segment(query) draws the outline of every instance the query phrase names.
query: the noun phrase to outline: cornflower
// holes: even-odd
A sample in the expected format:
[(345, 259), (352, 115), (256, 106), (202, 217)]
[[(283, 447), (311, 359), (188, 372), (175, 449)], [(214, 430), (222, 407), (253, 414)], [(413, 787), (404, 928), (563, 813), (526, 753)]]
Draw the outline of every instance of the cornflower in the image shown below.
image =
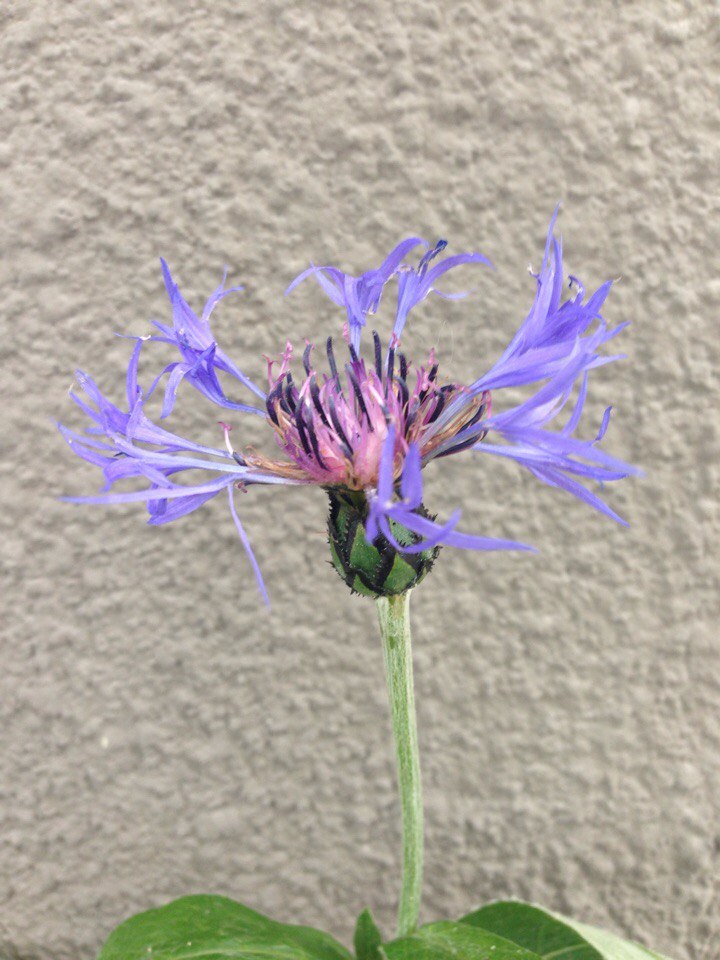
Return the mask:
[[(432, 245), (418, 236), (405, 239), (394, 248), (380, 266), (355, 277), (333, 266), (311, 266), (291, 283), (286, 293), (311, 276), (343, 313), (344, 358), (331, 334), (320, 351), (307, 341), (302, 354), (302, 371), (293, 373), (293, 347), (289, 341), (278, 360), (267, 359), (267, 384), (265, 389), (244, 373), (217, 343), (210, 324), (216, 304), (242, 287), (225, 287), (226, 275), (198, 316), (184, 299), (164, 260), (161, 267), (172, 310), (172, 325), (154, 321), (156, 333), (135, 339), (126, 377), (126, 409), (112, 403), (88, 374), (77, 372), (80, 393), (71, 394), (90, 422), (83, 434), (59, 425), (73, 452), (101, 468), (106, 483), (100, 495), (65, 498), (76, 503), (146, 502), (150, 525), (164, 525), (194, 511), (225, 490), (232, 516), (266, 602), (268, 594), (234, 500), (234, 491), (258, 486), (309, 485), (322, 487), (329, 495), (329, 541), (334, 566), (353, 591), (374, 597), (403, 595), (425, 576), (443, 545), (475, 550), (533, 550), (523, 542), (459, 532), (460, 509), (442, 523), (428, 512), (423, 501), (422, 470), (433, 461), (453, 455), (485, 454), (513, 460), (544, 483), (564, 490), (619, 523), (625, 523), (584, 481), (606, 483), (639, 472), (599, 447), (609, 425), (610, 406), (589, 440), (578, 436), (591, 370), (621, 357), (602, 350), (627, 324), (609, 328), (601, 313), (612, 283), (607, 281), (588, 297), (581, 282), (570, 275), (568, 296), (563, 299), (562, 245), (554, 235), (556, 212), (550, 225), (531, 310), (505, 350), (487, 372), (468, 384), (443, 379), (434, 349), (424, 362), (415, 365), (402, 349), (402, 336), (410, 311), (431, 295), (452, 299), (466, 295), (437, 290), (439, 278), (460, 265), (492, 265), (479, 252), (443, 256), (446, 240)], [(157, 389), (162, 392), (161, 421), (172, 413), (181, 383), (186, 382), (221, 410), (264, 419), (280, 451), (273, 457), (249, 447), (234, 449), (228, 422), (220, 421), (225, 446), (209, 447), (174, 434), (149, 417), (145, 407)], [(143, 391), (138, 380), (139, 356), (148, 342), (170, 345), (178, 354)], [(365, 329), (392, 281), (397, 285), (393, 326), (385, 343), (375, 328), (368, 339)], [(520, 387), (532, 388), (526, 399), (503, 406), (503, 391)], [(114, 485), (133, 478), (146, 482), (145, 488), (119, 492)], [(182, 482), (190, 470), (206, 474), (202, 482)], [(555, 426), (574, 394), (575, 400), (561, 426)], [(410, 264), (410, 254), (419, 247), (425, 251)]]

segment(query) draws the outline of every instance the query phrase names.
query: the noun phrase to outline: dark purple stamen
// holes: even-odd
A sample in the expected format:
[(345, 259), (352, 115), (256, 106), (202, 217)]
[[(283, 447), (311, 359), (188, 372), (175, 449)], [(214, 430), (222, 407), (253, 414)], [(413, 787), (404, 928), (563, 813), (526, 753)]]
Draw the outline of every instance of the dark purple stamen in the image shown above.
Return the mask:
[(268, 415), (272, 421), (276, 426), (280, 426), (275, 408), (275, 404), (277, 400), (278, 389), (276, 386), (268, 395), (266, 399), (266, 407)]
[(360, 408), (368, 423), (370, 432), (373, 432), (374, 430), (361, 389), (351, 365), (346, 365), (346, 371)]
[(291, 373), (288, 372), (286, 376), (287, 377), (285, 389), (285, 395), (286, 401), (291, 412), (295, 411), (296, 405), (297, 405), (296, 392), (294, 389), (294, 382)]
[(247, 466), (246, 460), (238, 453), (233, 451), (232, 456), (236, 463), (241, 466)]
[(352, 448), (344, 431), (338, 417), (333, 397), (328, 398), (329, 413), (337, 436), (340, 441), (346, 456), (351, 457), (353, 452)]
[(312, 344), (308, 343), (303, 353), (303, 364), (308, 378), (311, 374), (310, 357), (312, 349)]
[(298, 429), (298, 433), (303, 449), (307, 455), (311, 455), (311, 448), (307, 438), (306, 429), (303, 416), (303, 409), (301, 404), (295, 411), (294, 418)]
[(273, 387), (269, 393), (266, 399), (266, 403), (270, 404), (272, 401), (273, 405), (277, 401), (282, 390), (282, 381), (278, 381)]
[(382, 354), (380, 337), (377, 331), (373, 331), (374, 355), (375, 367), (378, 378), (382, 381)]
[(443, 409), (445, 404), (445, 394), (442, 392), (438, 392), (437, 397), (436, 404), (427, 422), (430, 423), (434, 422), (438, 417)]
[(330, 428), (330, 423), (328, 420), (320, 398), (320, 390), (314, 375), (310, 381), (310, 392), (313, 403), (322, 421), (326, 427)]
[[(454, 453), (461, 452), (476, 443), (487, 433), (486, 429), (480, 423), (487, 409), (487, 403), (482, 403), (478, 409), (457, 435), (457, 441), (444, 452), (438, 455), (440, 457)], [(444, 403), (445, 395), (441, 393), (440, 398)], [(435, 411), (431, 420), (438, 416)], [(475, 425), (476, 429), (472, 429)]]
[(487, 432), (481, 428), (472, 432), (470, 436), (466, 436), (468, 430), (470, 425), (462, 430), (458, 437), (464, 437), (460, 441), (455, 443), (446, 450), (436, 456), (439, 458), (452, 454), (460, 452), (474, 445)]
[(303, 404), (303, 417), (307, 416), (307, 420), (305, 421), (305, 425), (316, 460), (323, 469), (328, 469), (320, 453), (319, 446), (315, 430), (312, 421), (312, 416), (309, 410)]
[(400, 365), (400, 375), (405, 382), (407, 379), (408, 364), (407, 359), (404, 353), (399, 353), (398, 357)]
[(336, 381), (339, 389), (341, 389), (339, 377), (333, 349), (333, 341), (332, 337), (328, 337), (326, 346), (328, 361), (333, 379)]
[(387, 377), (388, 383), (392, 383), (394, 372), (395, 349), (391, 346), (388, 351), (387, 370)]
[(352, 343), (348, 343), (348, 347), (352, 362), (355, 364), (360, 364), (360, 359), (354, 346)]
[(483, 402), (476, 412), (472, 417), (466, 424), (464, 429), (471, 427), (477, 423), (484, 416), (487, 405)]
[(278, 401), (281, 408), (288, 416), (293, 417), (293, 408), (291, 408), (282, 389), (281, 389), (278, 395)]

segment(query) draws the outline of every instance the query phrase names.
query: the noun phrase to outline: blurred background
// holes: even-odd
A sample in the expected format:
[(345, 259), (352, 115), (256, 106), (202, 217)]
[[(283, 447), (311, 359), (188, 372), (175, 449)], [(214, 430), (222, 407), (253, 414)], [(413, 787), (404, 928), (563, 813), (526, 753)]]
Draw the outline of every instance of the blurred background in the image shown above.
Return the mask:
[[(141, 506), (80, 508), (58, 503), (60, 494), (95, 492), (100, 478), (66, 449), (53, 422), (79, 423), (67, 394), (79, 365), (121, 402), (130, 344), (114, 332), (148, 333), (150, 319), (170, 317), (157, 257), (165, 256), (190, 303), (200, 308), (227, 266), (246, 291), (217, 308), (215, 334), (244, 371), (262, 377), (264, 354), (338, 328), (338, 313), (311, 283), (283, 299), (287, 283), (312, 260), (361, 273), (407, 234), (449, 238), (449, 252), (480, 249), (498, 269), (467, 274), (474, 296), (458, 303), (431, 299), (415, 311), (407, 345), (415, 355), (436, 343), (446, 376), (469, 378), (489, 367), (529, 309), (549, 218), (559, 199), (568, 270), (591, 286), (618, 277), (605, 313), (611, 322), (633, 321), (623, 340), (630, 359), (597, 372), (589, 406), (590, 422), (614, 405), (607, 449), (646, 468), (646, 478), (608, 490), (609, 502), (632, 523), (627, 531), (508, 465), (467, 455), (427, 470), (427, 505), (442, 516), (463, 505), (463, 529), (534, 542), (540, 557), (446, 552), (414, 598), (416, 679), (427, 813), (426, 920), (459, 915), (487, 899), (518, 895), (642, 941), (678, 960), (720, 958), (720, 649), (717, 632), (717, 481), (719, 28), (716, 4), (669, 2), (247, 3), (45, 2), (7, 4), (0, 13), (0, 148), (2, 339), (2, 630), (0, 707), (0, 952), (24, 960), (90, 960), (113, 925), (133, 912), (189, 892), (222, 892), (282, 920), (323, 926), (347, 941), (360, 908), (369, 906), (389, 934), (399, 885), (399, 829), (393, 754), (373, 604), (349, 594), (326, 561), (325, 502), (319, 490), (254, 490), (238, 502), (270, 588), (272, 610), (264, 610), (222, 500), (167, 528), (146, 528)], [(216, 445), (218, 412), (187, 388), (170, 427)]]

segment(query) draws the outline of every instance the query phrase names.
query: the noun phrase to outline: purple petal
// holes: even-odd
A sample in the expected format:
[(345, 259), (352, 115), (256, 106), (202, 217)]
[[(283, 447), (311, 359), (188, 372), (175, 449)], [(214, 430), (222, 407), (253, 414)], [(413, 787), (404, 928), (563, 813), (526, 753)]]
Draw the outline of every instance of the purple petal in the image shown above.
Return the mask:
[[(394, 548), (400, 552), (412, 554), (422, 552), (446, 541), (451, 532), (460, 520), (461, 510), (456, 510), (447, 522), (443, 525), (439, 525), (408, 510), (404, 509), (400, 505), (389, 513), (379, 522), (385, 535)], [(413, 532), (424, 538), (418, 543), (411, 545), (401, 545), (392, 535), (389, 521), (390, 517), (405, 526)]]
[(560, 471), (546, 468), (530, 468), (532, 473), (548, 485), (561, 488), (625, 527), (629, 526), (628, 522), (621, 517), (598, 497), (580, 483), (564, 475)]
[(421, 457), (418, 445), (413, 443), (409, 447), (405, 458), (401, 480), (401, 495), (403, 499), (411, 509), (416, 509), (421, 505), (423, 497), (423, 491), (421, 471)]
[(460, 511), (456, 511), (447, 523), (441, 526), (436, 523), (416, 514), (404, 513), (396, 518), (415, 533), (426, 538), (422, 543), (408, 548), (402, 548), (404, 552), (416, 553), (440, 543), (457, 548), (479, 550), (514, 550), (532, 552), (536, 552), (535, 548), (528, 545), (505, 539), (482, 537), (461, 533), (454, 530), (460, 518)]
[[(176, 500), (169, 504), (165, 503), (165, 509), (152, 515), (148, 521), (149, 525), (157, 526), (169, 523), (196, 510), (205, 503), (217, 495), (217, 490), (210, 493), (192, 496)], [(150, 501), (149, 506), (156, 504), (160, 501)]]
[(594, 442), (598, 442), (603, 439), (607, 431), (609, 424), (612, 410), (612, 406), (608, 406), (604, 412), (601, 424)]
[(203, 310), (202, 317), (202, 322), (208, 322), (211, 314), (217, 304), (230, 294), (243, 291), (244, 287), (240, 285), (231, 287), (225, 289), (224, 285), (228, 273), (228, 269), (226, 265), (224, 272), (222, 281), (218, 288), (211, 294), (207, 301)]
[(230, 508), (233, 519), (239, 535), (247, 553), (257, 581), (258, 587), (265, 603), (269, 606), (270, 602), (260, 569), (248, 538), (242, 525), (235, 507), (232, 487), (228, 487), (228, 495)]
[(121, 493), (111, 493), (94, 496), (72, 497), (61, 497), (60, 501), (78, 504), (114, 504), (180, 498), (200, 494), (216, 494), (226, 487), (237, 479), (229, 476), (224, 478), (208, 483), (195, 486), (175, 487), (168, 489), (162, 489), (152, 488), (144, 490)]
[(393, 424), (389, 424), (387, 435), (383, 444), (378, 474), (377, 499), (382, 502), (388, 502), (392, 499), (394, 487), (395, 428)]

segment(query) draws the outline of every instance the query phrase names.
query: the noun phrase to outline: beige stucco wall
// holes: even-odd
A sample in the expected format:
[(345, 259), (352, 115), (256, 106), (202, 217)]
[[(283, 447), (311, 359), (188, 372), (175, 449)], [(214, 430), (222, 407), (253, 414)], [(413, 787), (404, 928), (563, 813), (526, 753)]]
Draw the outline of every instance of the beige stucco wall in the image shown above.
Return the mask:
[[(275, 603), (269, 616), (259, 605), (235, 531), (220, 500), (171, 528), (147, 529), (141, 508), (72, 508), (55, 497), (96, 489), (97, 477), (64, 448), (51, 420), (73, 418), (67, 393), (76, 364), (94, 373), (120, 399), (128, 347), (113, 331), (148, 332), (148, 319), (168, 315), (156, 258), (164, 254), (196, 306), (215, 285), (226, 262), (247, 292), (218, 309), (217, 332), (241, 366), (257, 374), (287, 336), (324, 335), (337, 316), (311, 285), (283, 301), (285, 284), (312, 259), (364, 270), (409, 233), (448, 236), (454, 250), (481, 248), (499, 269), (476, 278), (476, 296), (460, 303), (429, 302), (418, 310), (411, 337), (419, 350), (437, 341), (446, 371), (461, 377), (486, 368), (527, 310), (549, 214), (560, 198), (568, 267), (592, 284), (621, 275), (606, 313), (634, 321), (625, 342), (631, 360), (597, 373), (591, 409), (616, 406), (608, 448), (646, 467), (647, 478), (609, 491), (610, 501), (633, 522), (627, 532), (506, 465), (462, 457), (428, 471), (428, 504), (443, 515), (463, 504), (465, 529), (529, 539), (543, 549), (539, 558), (446, 553), (415, 599), (416, 670), (427, 807), (426, 919), (457, 914), (488, 898), (515, 893), (647, 941), (679, 960), (718, 960), (720, 759), (720, 662), (716, 620), (718, 281), (718, 7), (706, 2), (235, 3), (65, 2), (8, 2), (0, 12), (0, 128), (2, 379), (2, 666), (0, 676), (0, 932), (24, 959), (90, 959), (112, 925), (130, 912), (193, 890), (221, 891), (284, 920), (320, 924), (346, 939), (358, 910), (369, 904), (389, 931), (398, 881), (398, 833), (393, 760), (373, 607), (347, 594), (326, 561), (323, 496), (310, 490), (252, 491), (241, 504)], [(217, 413), (188, 392), (175, 425), (215, 442)]]

